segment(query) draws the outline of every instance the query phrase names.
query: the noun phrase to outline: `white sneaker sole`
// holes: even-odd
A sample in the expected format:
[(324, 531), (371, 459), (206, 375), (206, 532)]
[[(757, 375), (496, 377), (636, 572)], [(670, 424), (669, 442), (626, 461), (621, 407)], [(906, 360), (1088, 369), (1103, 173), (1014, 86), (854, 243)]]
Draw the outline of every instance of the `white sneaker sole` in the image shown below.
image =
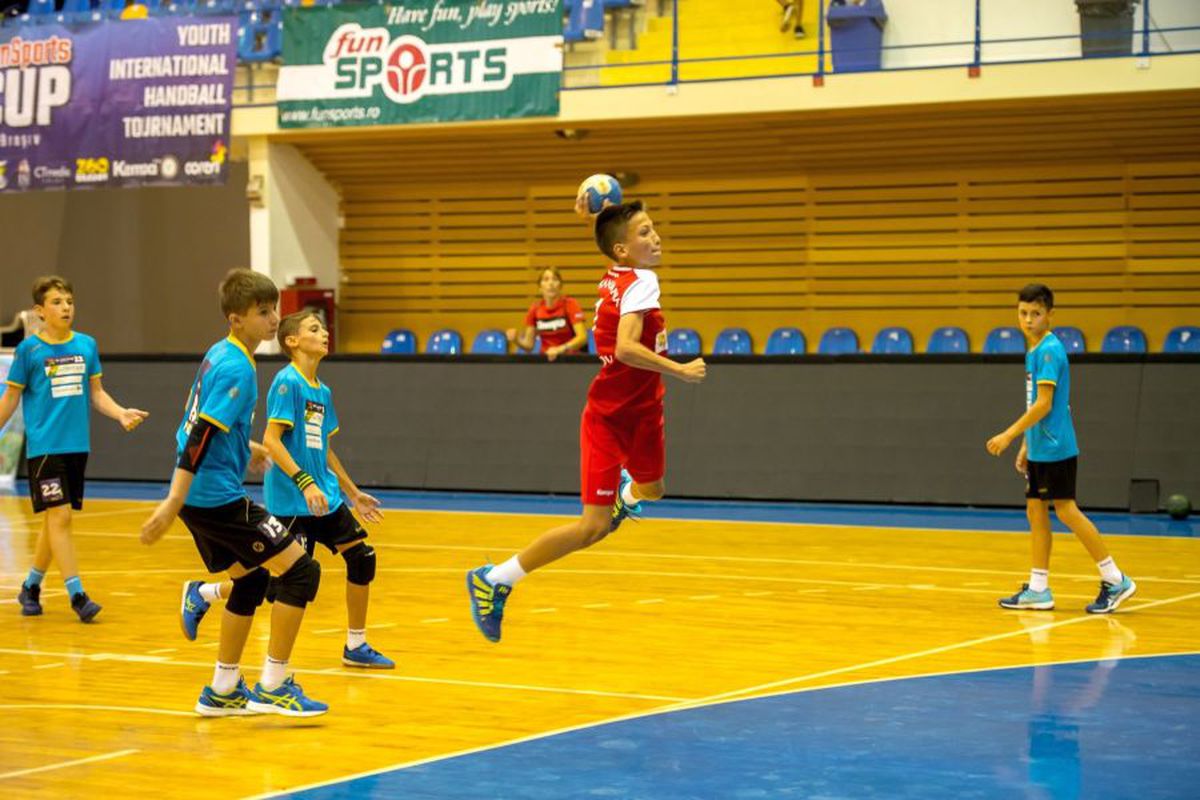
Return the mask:
[(274, 714), (292, 717), (311, 717), (321, 715), (327, 713), (328, 709), (321, 710), (299, 711), (284, 708), (268, 703), (260, 703), (253, 701), (249, 701), (247, 705), (254, 713), (269, 714)]
[(1052, 610), (1056, 607), (1054, 601), (1047, 601), (1029, 604), (1007, 604), (1002, 601), (998, 604), (1003, 608), (1009, 610)]
[(396, 665), (377, 664), (358, 662), (343, 657), (342, 662), (345, 666), (367, 669), (394, 669)]
[(198, 715), (211, 718), (241, 716), (253, 716), (259, 713), (248, 708), (236, 709), (218, 708), (198, 702), (193, 709)]

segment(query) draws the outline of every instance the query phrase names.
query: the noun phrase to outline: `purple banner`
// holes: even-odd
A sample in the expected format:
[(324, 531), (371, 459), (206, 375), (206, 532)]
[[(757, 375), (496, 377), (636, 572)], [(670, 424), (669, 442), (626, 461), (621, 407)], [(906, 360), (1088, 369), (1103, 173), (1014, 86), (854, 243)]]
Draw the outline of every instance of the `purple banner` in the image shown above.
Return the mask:
[(99, 188), (115, 186), (219, 184), (226, 182), (232, 92), (236, 62), (237, 17), (174, 16), (83, 25), (39, 24), (6, 29), (0, 36), (0, 192), (57, 188)]

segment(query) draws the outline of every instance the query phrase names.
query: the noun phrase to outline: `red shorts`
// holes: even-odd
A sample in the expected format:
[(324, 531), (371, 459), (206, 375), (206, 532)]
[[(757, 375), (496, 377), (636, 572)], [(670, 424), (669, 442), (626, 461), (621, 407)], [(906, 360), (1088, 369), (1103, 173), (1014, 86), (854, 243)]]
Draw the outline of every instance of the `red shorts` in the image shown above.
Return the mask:
[(617, 418), (606, 418), (594, 413), (585, 407), (581, 421), (580, 437), (581, 499), (584, 504), (611, 505), (614, 501), (620, 478), (620, 470), (624, 466), (638, 484), (659, 481), (665, 473), (664, 424), (662, 405), (641, 413)]

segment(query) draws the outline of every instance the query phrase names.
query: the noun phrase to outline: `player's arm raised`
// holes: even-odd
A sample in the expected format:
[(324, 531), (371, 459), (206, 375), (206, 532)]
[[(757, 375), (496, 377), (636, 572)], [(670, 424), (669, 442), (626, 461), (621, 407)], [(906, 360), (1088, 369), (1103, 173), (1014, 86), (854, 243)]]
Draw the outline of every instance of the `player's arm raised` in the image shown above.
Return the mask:
[(615, 356), (618, 361), (629, 366), (672, 376), (689, 383), (700, 383), (706, 376), (706, 365), (702, 358), (697, 358), (687, 363), (681, 364), (657, 354), (642, 344), (640, 340), (643, 328), (643, 312), (633, 312), (621, 315), (618, 326), (615, 350)]

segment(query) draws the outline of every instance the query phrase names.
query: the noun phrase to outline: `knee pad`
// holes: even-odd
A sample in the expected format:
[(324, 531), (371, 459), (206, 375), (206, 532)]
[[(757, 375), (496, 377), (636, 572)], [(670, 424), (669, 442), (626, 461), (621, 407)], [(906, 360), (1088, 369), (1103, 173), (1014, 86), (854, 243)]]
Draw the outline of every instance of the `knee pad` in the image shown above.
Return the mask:
[(226, 610), (239, 616), (253, 616), (256, 610), (261, 604), (266, 594), (269, 574), (265, 568), (257, 568), (242, 577), (233, 580), (233, 585), (226, 603)]
[(345, 550), (341, 554), (345, 561), (347, 573), (347, 579), (349, 583), (357, 585), (367, 585), (374, 579), (376, 571), (376, 564), (375, 551), (364, 542), (360, 542), (352, 547)]
[(303, 608), (316, 597), (320, 581), (320, 564), (304, 553), (285, 573), (278, 577), (277, 592), (277, 601), (295, 607)]

